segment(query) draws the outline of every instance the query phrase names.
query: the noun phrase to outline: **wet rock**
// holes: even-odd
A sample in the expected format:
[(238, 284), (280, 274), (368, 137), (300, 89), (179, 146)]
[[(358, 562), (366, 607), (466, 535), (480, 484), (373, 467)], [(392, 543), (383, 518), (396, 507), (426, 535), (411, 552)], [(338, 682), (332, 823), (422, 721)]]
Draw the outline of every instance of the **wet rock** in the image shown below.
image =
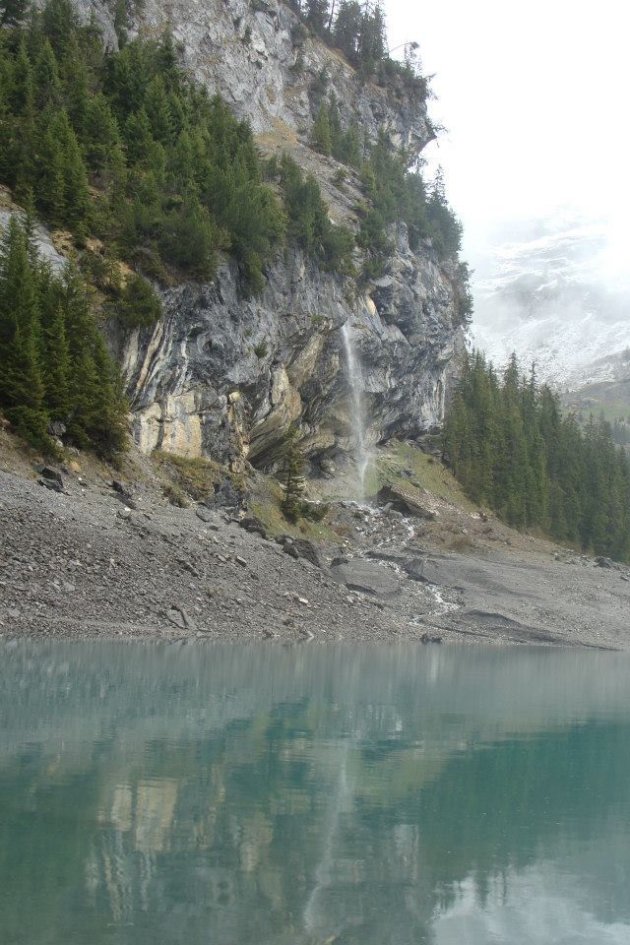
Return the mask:
[(425, 563), (423, 559), (416, 559), (405, 560), (401, 565), (407, 576), (411, 580), (423, 583), (433, 583), (425, 577), (424, 572)]

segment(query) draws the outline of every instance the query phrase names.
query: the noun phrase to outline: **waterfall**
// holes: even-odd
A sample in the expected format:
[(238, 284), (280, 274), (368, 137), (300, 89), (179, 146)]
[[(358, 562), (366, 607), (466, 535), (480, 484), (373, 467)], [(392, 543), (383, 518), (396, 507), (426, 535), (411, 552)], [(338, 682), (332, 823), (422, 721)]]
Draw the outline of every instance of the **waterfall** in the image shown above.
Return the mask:
[(358, 476), (359, 497), (362, 501), (365, 497), (365, 479), (370, 461), (370, 453), (366, 443), (366, 422), (363, 395), (363, 378), (353, 341), (350, 325), (347, 321), (342, 327), (341, 331), (343, 339), (346, 358), (348, 381), (351, 393), (352, 411), (351, 415), (354, 434), (354, 453)]
[[(323, 845), (321, 856), (314, 873), (314, 884), (304, 908), (303, 919), (305, 929), (312, 934), (325, 925), (327, 920), (325, 900), (322, 906), (320, 902), (325, 893), (335, 891), (335, 870), (337, 859), (340, 855), (339, 850), (342, 818), (341, 814), (351, 808), (353, 796), (347, 773), (350, 742), (345, 740), (338, 767), (339, 774), (336, 789), (331, 795), (326, 822), (322, 825)], [(325, 939), (332, 942), (336, 936)]]

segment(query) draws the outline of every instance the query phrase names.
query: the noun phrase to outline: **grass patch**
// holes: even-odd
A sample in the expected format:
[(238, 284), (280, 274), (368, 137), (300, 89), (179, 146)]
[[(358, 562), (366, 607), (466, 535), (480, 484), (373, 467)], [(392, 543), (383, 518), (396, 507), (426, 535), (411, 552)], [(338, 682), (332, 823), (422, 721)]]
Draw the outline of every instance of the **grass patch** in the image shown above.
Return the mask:
[(165, 483), (162, 488), (163, 494), (170, 504), (180, 508), (185, 508), (189, 506), (189, 501), (185, 493), (176, 485), (172, 483)]
[(174, 496), (182, 494), (189, 497), (195, 501), (201, 501), (214, 494), (215, 488), (228, 474), (225, 468), (215, 461), (203, 458), (187, 458), (157, 450), (152, 455), (153, 460), (162, 476), (169, 480), (163, 486), (166, 497), (171, 501), (166, 489)]
[(418, 446), (405, 442), (392, 440), (385, 449), (378, 453), (372, 474), (374, 481), (369, 483), (370, 491), (377, 492), (380, 487), (386, 483), (397, 483), (425, 490), (469, 513), (475, 511), (478, 507), (466, 497), (461, 487), (449, 470), (436, 458), (423, 452)]
[(252, 513), (260, 520), (265, 527), (270, 538), (274, 538), (284, 534), (306, 538), (316, 541), (326, 542), (335, 540), (336, 536), (334, 532), (325, 520), (318, 522), (305, 518), (300, 518), (294, 525), (284, 517), (280, 507), (284, 496), (283, 486), (276, 479), (269, 477), (259, 477), (252, 491), (249, 505)]
[(475, 542), (473, 540), (469, 535), (460, 534), (446, 540), (446, 545), (447, 549), (457, 553), (465, 553), (471, 551), (476, 548)]

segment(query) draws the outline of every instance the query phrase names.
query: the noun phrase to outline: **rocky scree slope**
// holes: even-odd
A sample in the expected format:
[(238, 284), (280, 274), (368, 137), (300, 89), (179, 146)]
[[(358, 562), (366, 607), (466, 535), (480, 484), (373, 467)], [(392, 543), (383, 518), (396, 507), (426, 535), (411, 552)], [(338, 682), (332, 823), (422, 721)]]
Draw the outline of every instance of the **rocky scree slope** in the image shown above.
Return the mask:
[[(368, 283), (320, 270), (296, 248), (279, 253), (267, 271), (267, 285), (261, 297), (244, 300), (235, 266), (226, 261), (210, 284), (185, 283), (163, 292), (164, 317), (153, 329), (139, 329), (114, 338), (131, 399), (135, 440), (145, 453), (159, 448), (187, 456), (205, 455), (233, 463), (245, 458), (262, 468), (274, 468), (280, 446), (291, 424), (298, 424), (302, 445), (314, 468), (326, 471), (352, 451), (354, 433), (341, 327), (349, 322), (362, 369), (368, 444), (386, 441), (391, 435), (414, 436), (441, 422), (448, 365), (461, 332), (458, 305), (462, 290), (457, 260), (440, 260), (428, 240), (413, 252), (403, 223), (391, 235), (395, 247), (384, 277)], [(190, 76), (227, 101), (239, 117), (248, 119), (265, 154), (287, 151), (319, 181), (333, 220), (356, 226), (355, 207), (361, 196), (356, 173), (308, 147), (312, 125), (323, 94), (334, 94), (344, 128), (354, 119), (372, 142), (383, 129), (395, 145), (417, 156), (434, 134), (423, 102), (393, 83), (388, 90), (360, 78), (340, 54), (306, 32), (291, 9), (273, 0), (212, 0), (202, 5), (189, 0), (167, 3), (146, 0), (132, 23), (130, 35), (155, 36), (170, 28)], [(100, 0), (74, 0), (81, 17), (96, 19), (109, 45), (117, 44), (112, 13)]]
[[(593, 560), (513, 532), (490, 516), (458, 506), (438, 494), (399, 483), (389, 494), (406, 501), (407, 515), (391, 507), (360, 507), (350, 501), (335, 505), (323, 546), (301, 537), (301, 530), (274, 535), (260, 520), (238, 508), (226, 489), (186, 508), (176, 508), (165, 499), (155, 465), (133, 451), (126, 461), (124, 481), (112, 481), (109, 470), (85, 456), (60, 471), (31, 462), (0, 426), (0, 639), (28, 635), (107, 639), (116, 636), (182, 641), (193, 638), (234, 640), (261, 638), (285, 643), (404, 640), (424, 642), (538, 643), (628, 649), (627, 616), (630, 593), (630, 569), (603, 558)], [(389, 460), (416, 467), (411, 446)], [(252, 472), (252, 486), (263, 485), (266, 476)], [(422, 505), (408, 503), (409, 496), (419, 497)]]

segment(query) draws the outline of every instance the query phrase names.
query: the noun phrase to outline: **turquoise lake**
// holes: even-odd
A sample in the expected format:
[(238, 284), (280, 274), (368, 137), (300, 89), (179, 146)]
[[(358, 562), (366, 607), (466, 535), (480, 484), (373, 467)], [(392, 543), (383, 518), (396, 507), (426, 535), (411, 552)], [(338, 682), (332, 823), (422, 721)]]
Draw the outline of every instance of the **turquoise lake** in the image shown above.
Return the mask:
[(623, 655), (592, 651), (514, 648), (248, 646), (16, 643), (0, 642), (0, 942), (4, 945), (493, 945), (630, 945), (630, 660)]

